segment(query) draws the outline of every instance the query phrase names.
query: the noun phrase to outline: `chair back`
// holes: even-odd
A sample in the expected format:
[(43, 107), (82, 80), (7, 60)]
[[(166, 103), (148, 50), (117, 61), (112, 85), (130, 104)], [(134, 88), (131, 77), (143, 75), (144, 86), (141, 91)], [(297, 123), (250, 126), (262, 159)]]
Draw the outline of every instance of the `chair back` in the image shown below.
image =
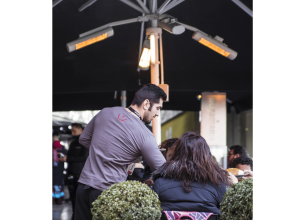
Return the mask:
[(218, 215), (213, 213), (203, 212), (199, 212), (181, 211), (163, 211), (162, 213), (161, 220), (180, 220), (184, 219), (199, 220), (218, 220)]

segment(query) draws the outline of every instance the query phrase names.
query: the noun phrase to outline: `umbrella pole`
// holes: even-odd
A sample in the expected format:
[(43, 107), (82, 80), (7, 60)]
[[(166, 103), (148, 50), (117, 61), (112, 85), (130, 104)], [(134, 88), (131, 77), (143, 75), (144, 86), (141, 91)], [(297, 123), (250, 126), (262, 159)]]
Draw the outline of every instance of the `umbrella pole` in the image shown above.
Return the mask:
[[(155, 64), (151, 64), (151, 83), (156, 85), (159, 86), (160, 79), (159, 78), (159, 65), (158, 46), (158, 34), (155, 34), (155, 46), (156, 58), (156, 62)], [(161, 112), (159, 115), (152, 120), (152, 127), (153, 135), (154, 133), (158, 146), (161, 142)]]
[[(157, 85), (158, 87), (160, 83), (159, 74), (159, 50), (158, 52), (159, 45), (158, 34), (156, 33), (154, 33), (155, 37), (155, 51), (156, 57), (155, 64), (151, 64), (151, 68), (150, 66), (151, 72), (151, 83)], [(154, 118), (152, 121), (152, 130), (155, 137), (158, 145), (161, 143), (161, 113), (159, 116)], [(150, 0), (149, 4), (150, 8), (151, 11), (155, 11), (157, 7), (157, 3), (156, 0)], [(158, 20), (151, 20), (151, 27), (154, 28), (158, 28), (157, 21)]]

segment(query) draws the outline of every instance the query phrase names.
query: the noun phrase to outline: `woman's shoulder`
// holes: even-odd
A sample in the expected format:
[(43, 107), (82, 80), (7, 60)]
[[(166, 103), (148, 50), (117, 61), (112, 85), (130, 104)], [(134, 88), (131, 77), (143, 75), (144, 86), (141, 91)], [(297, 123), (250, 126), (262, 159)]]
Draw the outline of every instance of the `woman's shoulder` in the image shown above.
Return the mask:
[(206, 183), (200, 182), (192, 182), (191, 184), (194, 190), (195, 189), (203, 189), (207, 191), (214, 192), (219, 192), (217, 193), (224, 191), (224, 192), (226, 191), (226, 187), (225, 184), (213, 184), (212, 182), (208, 181)]
[(182, 182), (183, 181), (179, 181), (172, 178), (163, 177), (159, 177), (154, 180), (154, 185), (153, 187), (156, 192), (161, 193), (170, 189), (172, 190), (176, 188), (180, 188), (183, 187)]
[(171, 186), (174, 186), (172, 187), (182, 185), (182, 181), (176, 180), (172, 178), (162, 177), (157, 177), (154, 181), (154, 183), (160, 187), (164, 186), (168, 184), (171, 184)]
[(161, 183), (174, 182), (175, 180), (171, 178), (159, 176), (155, 178), (154, 181), (155, 182)]

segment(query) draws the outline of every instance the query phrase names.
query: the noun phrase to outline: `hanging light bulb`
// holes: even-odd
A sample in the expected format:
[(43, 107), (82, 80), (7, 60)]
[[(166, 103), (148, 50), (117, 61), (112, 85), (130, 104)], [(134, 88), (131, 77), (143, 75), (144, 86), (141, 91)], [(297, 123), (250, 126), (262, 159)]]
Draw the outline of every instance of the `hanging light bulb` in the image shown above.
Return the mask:
[(151, 59), (151, 63), (154, 64), (155, 64), (156, 57), (155, 50), (155, 37), (154, 33), (151, 33), (150, 36), (150, 45), (151, 53), (150, 51)]
[(141, 56), (139, 63), (139, 66), (141, 70), (148, 70), (149, 68), (151, 58), (150, 49), (150, 44), (149, 40), (144, 40), (142, 53)]

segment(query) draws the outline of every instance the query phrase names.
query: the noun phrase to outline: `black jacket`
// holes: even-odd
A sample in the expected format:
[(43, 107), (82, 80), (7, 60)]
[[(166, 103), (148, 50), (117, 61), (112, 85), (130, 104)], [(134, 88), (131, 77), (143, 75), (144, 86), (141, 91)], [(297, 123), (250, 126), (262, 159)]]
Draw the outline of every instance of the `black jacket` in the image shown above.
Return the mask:
[(68, 173), (74, 175), (80, 175), (83, 168), (85, 164), (87, 158), (89, 154), (89, 150), (85, 147), (80, 144), (79, 141), (79, 137), (81, 136), (76, 136), (72, 139), (74, 139), (71, 143), (69, 147), (69, 150), (67, 151)]
[(191, 192), (186, 192), (182, 186), (182, 182), (171, 178), (164, 177), (164, 175), (160, 174), (163, 167), (167, 165), (165, 164), (154, 172), (154, 177), (153, 175), (154, 183), (153, 190), (157, 193), (161, 202), (161, 206), (164, 211), (184, 211), (207, 212), (211, 212), (220, 215), (221, 213), (219, 209), (220, 208), (220, 204), (225, 193), (227, 187), (224, 185), (218, 185), (214, 186), (211, 182), (204, 185), (202, 183), (194, 182), (191, 184), (193, 188)]

